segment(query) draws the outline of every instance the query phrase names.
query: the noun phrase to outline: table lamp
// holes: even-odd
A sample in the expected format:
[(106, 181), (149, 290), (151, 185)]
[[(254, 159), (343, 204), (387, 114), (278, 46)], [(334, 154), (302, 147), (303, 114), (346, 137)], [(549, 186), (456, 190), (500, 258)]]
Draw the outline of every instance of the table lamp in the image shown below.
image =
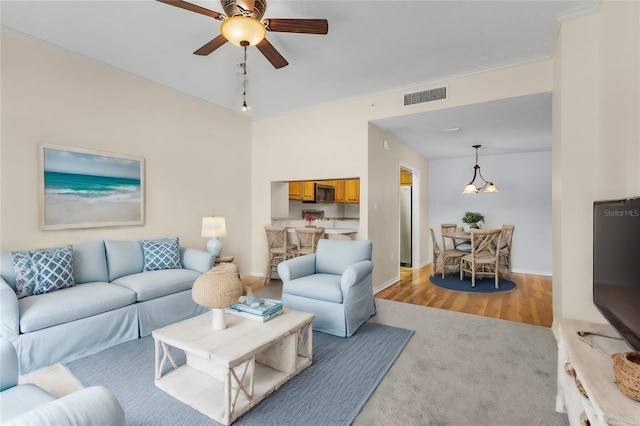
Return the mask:
[(212, 237), (207, 243), (206, 246), (207, 251), (213, 254), (217, 257), (220, 257), (223, 247), (222, 242), (217, 238), (220, 237), (226, 236), (226, 223), (224, 217), (202, 217), (202, 228), (201, 237)]

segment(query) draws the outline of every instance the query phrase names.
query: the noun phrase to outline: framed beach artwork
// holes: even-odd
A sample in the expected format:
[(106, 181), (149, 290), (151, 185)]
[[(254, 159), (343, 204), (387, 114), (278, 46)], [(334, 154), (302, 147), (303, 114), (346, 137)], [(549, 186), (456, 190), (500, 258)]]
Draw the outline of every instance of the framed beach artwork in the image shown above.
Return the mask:
[(60, 229), (144, 225), (144, 158), (125, 155), (100, 152), (72, 147), (41, 144), (40, 149), (41, 228), (45, 230), (56, 230)]

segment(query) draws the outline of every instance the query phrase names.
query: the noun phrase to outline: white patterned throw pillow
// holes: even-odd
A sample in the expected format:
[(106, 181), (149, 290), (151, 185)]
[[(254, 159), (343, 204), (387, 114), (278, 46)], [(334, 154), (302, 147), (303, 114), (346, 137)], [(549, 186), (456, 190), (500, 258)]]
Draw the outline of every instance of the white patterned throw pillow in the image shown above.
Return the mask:
[(75, 282), (73, 274), (73, 249), (71, 245), (65, 247), (52, 252), (40, 251), (11, 252), (13, 264), (16, 275), (16, 293), (18, 298), (34, 295), (44, 294), (60, 289), (74, 286)]
[(144, 264), (143, 271), (159, 270), (166, 269), (178, 269), (182, 268), (179, 251), (179, 239), (178, 237), (169, 240), (159, 241), (152, 241), (142, 240), (144, 259)]

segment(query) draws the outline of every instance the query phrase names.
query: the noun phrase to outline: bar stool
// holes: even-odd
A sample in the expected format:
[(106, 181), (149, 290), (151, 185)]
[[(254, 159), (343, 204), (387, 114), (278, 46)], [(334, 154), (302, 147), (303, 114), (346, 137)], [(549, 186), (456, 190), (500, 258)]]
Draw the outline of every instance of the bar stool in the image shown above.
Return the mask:
[(312, 254), (316, 252), (316, 248), (319, 240), (323, 237), (325, 230), (323, 227), (296, 227), (295, 230), (298, 242), (297, 251), (299, 256), (300, 255)]
[(288, 242), (288, 233), (286, 227), (278, 226), (266, 225), (265, 228), (268, 244), (269, 260), (264, 284), (266, 285), (271, 279), (272, 270), (281, 262), (290, 258), (297, 256), (297, 249), (295, 245)]

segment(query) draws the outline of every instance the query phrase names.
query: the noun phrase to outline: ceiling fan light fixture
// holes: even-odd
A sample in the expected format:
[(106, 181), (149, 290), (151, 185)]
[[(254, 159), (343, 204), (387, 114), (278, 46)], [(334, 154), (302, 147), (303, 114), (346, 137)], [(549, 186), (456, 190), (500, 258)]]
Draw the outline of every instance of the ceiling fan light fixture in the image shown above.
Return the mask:
[(233, 16), (223, 21), (220, 27), (220, 30), (222, 34), (228, 41), (237, 46), (242, 46), (246, 45), (253, 46), (261, 42), (266, 37), (266, 28), (261, 22), (251, 17), (239, 16)]

